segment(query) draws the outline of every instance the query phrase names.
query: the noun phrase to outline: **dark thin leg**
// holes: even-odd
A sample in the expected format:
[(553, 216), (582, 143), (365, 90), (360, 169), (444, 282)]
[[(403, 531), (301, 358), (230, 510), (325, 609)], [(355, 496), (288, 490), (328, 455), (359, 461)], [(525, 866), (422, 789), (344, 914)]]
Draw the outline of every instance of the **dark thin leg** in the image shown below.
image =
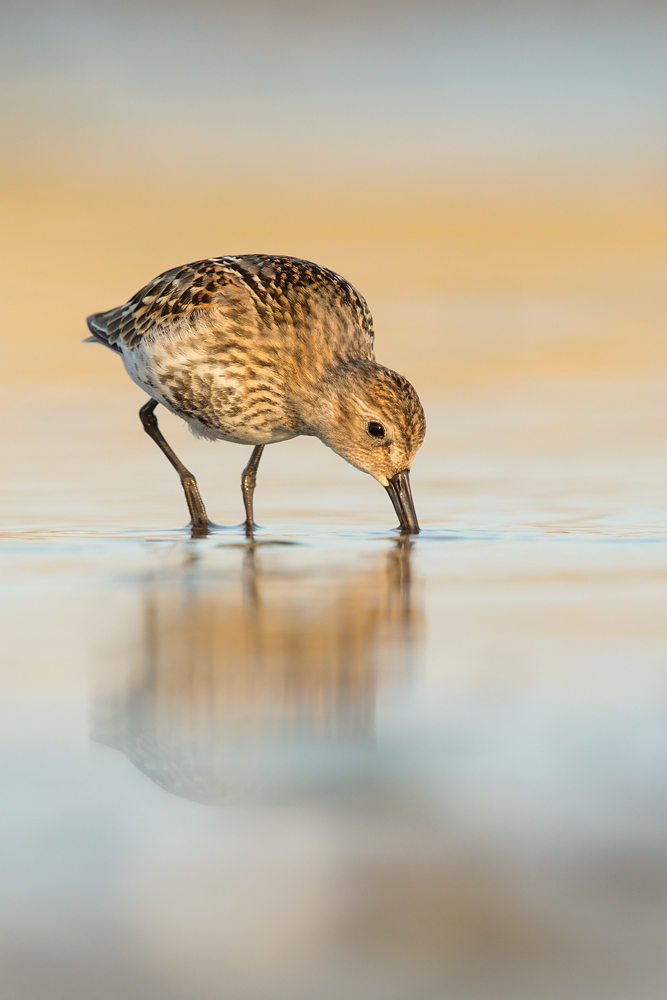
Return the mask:
[(256, 475), (259, 462), (265, 446), (260, 444), (254, 448), (250, 459), (242, 475), (242, 490), (246, 516), (245, 527), (246, 537), (252, 538), (254, 526), (255, 527), (253, 515), (253, 497), (256, 481)]
[(194, 531), (206, 535), (211, 524), (208, 518), (197, 485), (195, 478), (180, 461), (161, 433), (154, 412), (159, 401), (152, 399), (140, 408), (139, 414), (145, 431), (157, 444), (178, 473), (184, 492), (191, 518), (191, 524)]

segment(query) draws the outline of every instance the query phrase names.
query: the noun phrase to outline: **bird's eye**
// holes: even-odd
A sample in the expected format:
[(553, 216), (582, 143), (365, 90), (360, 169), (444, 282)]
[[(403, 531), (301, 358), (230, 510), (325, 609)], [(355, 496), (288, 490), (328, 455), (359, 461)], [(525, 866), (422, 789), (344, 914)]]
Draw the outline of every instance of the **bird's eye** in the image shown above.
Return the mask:
[(367, 426), (368, 433), (372, 436), (376, 438), (383, 438), (385, 435), (385, 429), (383, 425), (379, 423), (374, 421), (370, 421)]

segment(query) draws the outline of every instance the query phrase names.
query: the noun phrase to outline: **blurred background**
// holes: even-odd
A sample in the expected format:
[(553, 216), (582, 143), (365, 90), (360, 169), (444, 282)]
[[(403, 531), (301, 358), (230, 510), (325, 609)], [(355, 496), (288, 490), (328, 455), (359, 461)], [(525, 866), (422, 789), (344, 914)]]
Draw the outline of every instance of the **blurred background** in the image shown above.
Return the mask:
[[(667, 912), (667, 571), (667, 7), (644, 0), (385, 2), (0, 0), (0, 436), (1, 854), (10, 861), (0, 878), (0, 990), (4, 1000), (357, 1000), (656, 1000), (664, 995)], [(263, 526), (253, 547), (234, 528), (191, 542), (179, 482), (136, 418), (144, 398), (108, 350), (84, 344), (86, 315), (118, 305), (163, 269), (213, 254), (284, 253), (314, 260), (343, 274), (364, 293), (375, 316), (377, 359), (409, 376), (425, 403), (429, 432), (411, 475), (422, 535), (400, 540), (385, 492), (311, 439), (267, 449), (258, 478), (256, 516)], [(159, 414), (166, 437), (196, 474), (213, 520), (238, 525), (243, 448), (194, 441), (175, 418)]]
[(661, 3), (567, 2), (374, 2), (312, 4), (291, 0), (227, 2), (3, 2), (1, 48), (3, 370), (15, 378), (111, 380), (114, 365), (77, 345), (83, 315), (123, 302), (153, 275), (180, 262), (216, 254), (267, 251), (315, 258), (343, 273), (364, 291), (376, 315), (380, 356), (433, 387), (546, 372), (643, 369), (665, 364), (663, 326), (666, 210), (667, 12)]

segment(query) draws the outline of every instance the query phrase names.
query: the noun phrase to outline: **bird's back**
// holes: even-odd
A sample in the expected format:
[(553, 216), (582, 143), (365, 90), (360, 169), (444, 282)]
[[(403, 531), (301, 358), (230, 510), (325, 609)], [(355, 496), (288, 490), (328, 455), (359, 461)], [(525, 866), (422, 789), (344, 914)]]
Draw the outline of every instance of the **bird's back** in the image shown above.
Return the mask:
[(302, 353), (373, 358), (373, 328), (371, 315), (364, 297), (344, 278), (321, 266), (295, 258), (259, 254), (210, 258), (171, 269), (159, 275), (139, 291), (125, 305), (88, 317), (88, 325), (95, 339), (120, 352), (125, 348), (133, 350), (146, 341), (170, 332), (179, 321), (207, 321), (204, 325), (217, 330), (223, 337), (238, 334), (243, 339), (254, 333), (258, 340), (267, 338), (284, 340), (286, 349)]

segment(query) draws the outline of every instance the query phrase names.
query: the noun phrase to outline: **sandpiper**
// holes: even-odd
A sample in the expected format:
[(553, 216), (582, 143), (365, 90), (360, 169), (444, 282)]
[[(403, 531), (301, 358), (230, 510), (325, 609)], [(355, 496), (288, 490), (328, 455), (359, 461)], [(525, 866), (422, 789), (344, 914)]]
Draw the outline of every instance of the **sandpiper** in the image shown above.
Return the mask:
[(129, 377), (152, 398), (140, 409), (141, 423), (178, 472), (190, 512), (193, 535), (207, 535), (211, 526), (194, 476), (185, 468), (160, 432), (154, 410), (160, 404), (186, 421), (195, 436), (255, 446), (242, 476), (246, 535), (253, 536), (253, 496), (258, 465), (265, 445), (304, 435), (316, 436), (352, 465), (374, 477), (389, 493), (403, 533), (418, 533), (419, 528), (410, 489), (409, 470), (426, 432), (422, 405), (412, 385), (402, 376), (375, 362), (372, 318), (365, 299), (349, 282), (326, 268), (295, 258), (259, 254), (215, 257), (176, 267), (159, 275), (122, 306), (87, 317), (91, 338), (120, 354)]

